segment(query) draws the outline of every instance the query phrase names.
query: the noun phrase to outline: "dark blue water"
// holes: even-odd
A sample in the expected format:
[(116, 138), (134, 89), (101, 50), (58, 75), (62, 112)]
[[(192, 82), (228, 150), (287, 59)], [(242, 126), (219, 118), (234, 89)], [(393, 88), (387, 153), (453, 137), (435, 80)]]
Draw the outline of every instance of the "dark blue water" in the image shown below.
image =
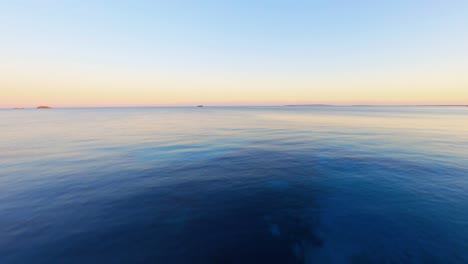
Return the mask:
[(468, 263), (468, 107), (322, 107), (206, 108), (161, 108), (0, 110), (0, 263)]

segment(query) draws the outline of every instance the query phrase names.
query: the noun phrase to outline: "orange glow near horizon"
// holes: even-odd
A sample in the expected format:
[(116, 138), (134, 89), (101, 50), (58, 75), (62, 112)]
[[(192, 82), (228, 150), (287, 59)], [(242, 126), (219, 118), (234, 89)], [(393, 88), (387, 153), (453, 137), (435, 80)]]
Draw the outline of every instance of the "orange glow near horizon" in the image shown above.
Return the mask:
[(0, 80), (1, 91), (0, 107), (6, 108), (15, 107), (34, 107), (38, 105), (48, 105), (56, 107), (157, 106), (217, 105), (274, 105), (297, 104), (323, 104), (346, 105), (365, 104), (375, 105), (468, 104), (468, 78), (456, 72), (449, 74), (409, 74), (405, 72), (394, 74), (375, 74), (368, 76), (356, 73), (341, 74), (334, 78), (333, 74), (308, 77), (301, 75), (250, 76), (240, 75), (210, 75), (206, 73), (156, 74), (123, 70), (113, 71), (98, 69), (85, 71), (68, 67), (68, 71), (58, 68), (46, 67), (40, 70), (25, 72), (2, 69), (8, 74)]

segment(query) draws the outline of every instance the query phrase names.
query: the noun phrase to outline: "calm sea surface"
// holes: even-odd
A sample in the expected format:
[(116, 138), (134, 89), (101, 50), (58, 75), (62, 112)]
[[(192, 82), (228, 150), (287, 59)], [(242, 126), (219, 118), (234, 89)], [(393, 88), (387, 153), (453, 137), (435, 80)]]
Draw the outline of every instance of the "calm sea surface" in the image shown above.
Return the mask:
[(0, 110), (0, 263), (177, 263), (468, 263), (468, 107), (206, 107), (202, 108), (132, 108), (21, 110)]

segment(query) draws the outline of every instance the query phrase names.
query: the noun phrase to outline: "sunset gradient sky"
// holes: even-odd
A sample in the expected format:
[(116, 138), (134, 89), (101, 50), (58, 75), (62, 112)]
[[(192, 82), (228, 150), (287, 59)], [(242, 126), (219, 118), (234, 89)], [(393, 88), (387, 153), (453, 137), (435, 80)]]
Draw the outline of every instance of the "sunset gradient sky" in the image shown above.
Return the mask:
[(272, 105), (317, 103), (338, 104), (468, 104), (468, 1), (403, 0), (399, 1), (179, 1), (101, 1), (91, 0), (69, 1), (64, 0), (24, 1), (0, 1), (0, 107), (34, 107), (38, 105), (50, 105), (55, 107), (112, 106), (235, 105)]

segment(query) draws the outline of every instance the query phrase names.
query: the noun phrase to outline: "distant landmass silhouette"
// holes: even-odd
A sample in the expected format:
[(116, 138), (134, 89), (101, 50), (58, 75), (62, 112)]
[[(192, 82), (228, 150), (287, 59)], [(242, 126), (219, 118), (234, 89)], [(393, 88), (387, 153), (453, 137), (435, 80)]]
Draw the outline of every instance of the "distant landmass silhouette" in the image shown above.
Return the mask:
[(305, 106), (309, 107), (314, 106), (332, 106), (334, 105), (324, 104), (299, 104), (295, 105), (295, 104), (293, 105), (285, 105), (283, 106), (294, 107), (301, 107)]
[(49, 109), (53, 107), (47, 106), (38, 106), (37, 109)]

